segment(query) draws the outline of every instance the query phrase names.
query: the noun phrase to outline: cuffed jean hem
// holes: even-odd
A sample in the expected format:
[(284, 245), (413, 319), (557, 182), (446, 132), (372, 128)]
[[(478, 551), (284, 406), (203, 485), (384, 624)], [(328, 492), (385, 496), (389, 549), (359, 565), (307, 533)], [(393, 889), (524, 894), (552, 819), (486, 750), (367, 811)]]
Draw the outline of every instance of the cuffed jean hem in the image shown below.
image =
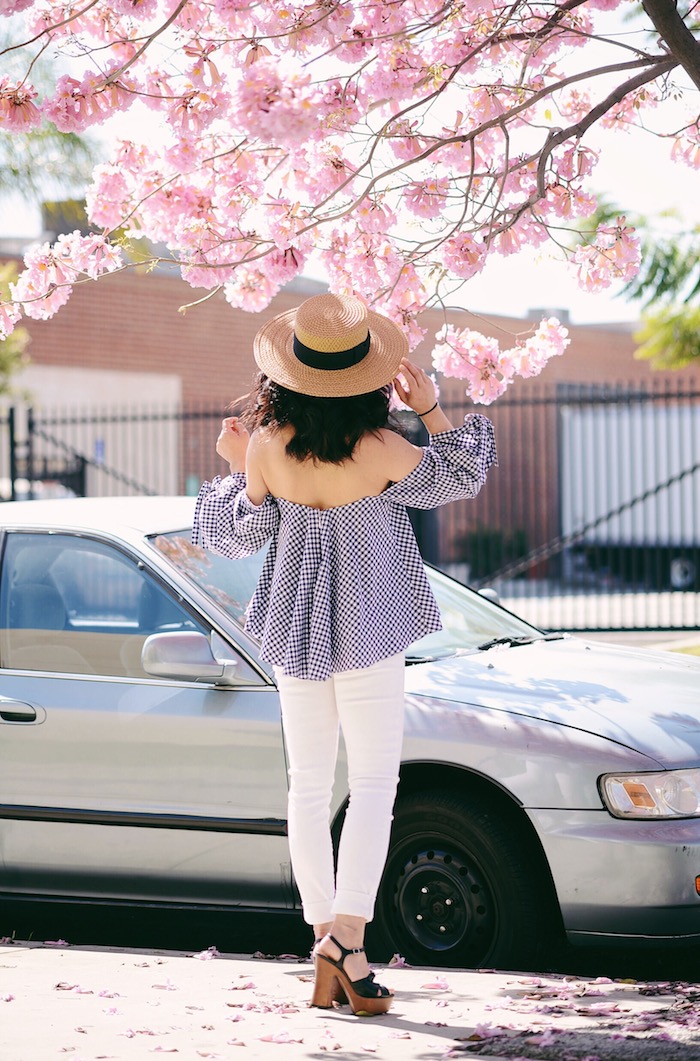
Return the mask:
[(373, 919), (375, 902), (375, 895), (371, 896), (361, 893), (344, 890), (337, 890), (333, 905), (333, 915), (339, 914), (361, 918), (368, 922)]
[(334, 917), (333, 905), (329, 902), (317, 902), (315, 903), (305, 903), (303, 909), (303, 918), (305, 922), (310, 925), (324, 925), (333, 921)]

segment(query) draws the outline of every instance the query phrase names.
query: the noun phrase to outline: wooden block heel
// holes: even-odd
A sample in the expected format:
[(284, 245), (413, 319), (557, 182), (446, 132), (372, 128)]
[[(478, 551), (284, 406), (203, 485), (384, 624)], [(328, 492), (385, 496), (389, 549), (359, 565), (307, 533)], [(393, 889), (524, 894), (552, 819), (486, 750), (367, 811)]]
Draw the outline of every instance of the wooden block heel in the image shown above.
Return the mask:
[[(340, 983), (336, 977), (331, 989), (331, 1002), (317, 1002), (317, 987), (314, 988), (314, 994), (310, 1003), (311, 1006), (317, 1006), (320, 1008), (330, 1008), (334, 1002), (340, 1005), (347, 1004), (348, 1000), (346, 995)], [(315, 984), (318, 978), (318, 961), (317, 948), (321, 940), (317, 938), (314, 942), (311, 954), (316, 977)], [(318, 995), (319, 999), (324, 999), (323, 989)]]
[(310, 1004), (313, 1007), (329, 1009), (333, 1007), (334, 1002), (341, 1003), (341, 996), (343, 1002), (347, 1002), (347, 998), (334, 971), (327, 963), (320, 960), (320, 956), (317, 956), (315, 962), (315, 977), (313, 994)]
[(344, 969), (344, 963), (347, 956), (353, 953), (364, 953), (364, 948), (345, 948), (331, 935), (331, 940), (341, 953), (341, 958), (336, 960), (316, 951), (315, 956), (315, 982), (311, 1005), (321, 1008), (331, 1008), (334, 1001), (344, 1000), (348, 1002), (354, 1015), (379, 1015), (387, 1012), (393, 1001), (393, 994), (385, 987), (375, 982), (373, 973), (356, 981), (351, 981)]

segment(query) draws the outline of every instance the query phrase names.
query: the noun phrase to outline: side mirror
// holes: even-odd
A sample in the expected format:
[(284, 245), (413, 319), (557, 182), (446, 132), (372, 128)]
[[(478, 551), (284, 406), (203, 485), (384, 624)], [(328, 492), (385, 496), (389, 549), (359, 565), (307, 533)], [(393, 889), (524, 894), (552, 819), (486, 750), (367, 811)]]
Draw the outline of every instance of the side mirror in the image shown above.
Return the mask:
[(500, 604), (500, 599), (498, 594), (496, 590), (490, 587), (485, 587), (478, 590), (479, 594), (488, 600), (496, 604)]
[(149, 674), (155, 677), (193, 680), (231, 686), (238, 684), (235, 660), (221, 661), (214, 656), (209, 639), (202, 633), (190, 631), (174, 631), (154, 634), (146, 638), (142, 647), (141, 658), (143, 669)]

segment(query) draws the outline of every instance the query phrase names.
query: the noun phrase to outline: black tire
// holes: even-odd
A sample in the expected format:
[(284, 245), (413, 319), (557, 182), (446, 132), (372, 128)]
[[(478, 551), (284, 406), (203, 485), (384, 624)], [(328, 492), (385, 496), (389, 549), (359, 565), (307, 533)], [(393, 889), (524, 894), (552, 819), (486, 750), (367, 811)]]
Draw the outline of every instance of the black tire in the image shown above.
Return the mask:
[(552, 886), (542, 865), (543, 859), (527, 842), (523, 823), (516, 824), (512, 816), (499, 810), (500, 803), (481, 794), (415, 793), (397, 801), (389, 853), (379, 890), (374, 921), (369, 929), (373, 955), (380, 949), (384, 961), (397, 952), (411, 964), (468, 968), (490, 967), (513, 969), (535, 968), (544, 957), (546, 935), (552, 938), (559, 919), (551, 917)]

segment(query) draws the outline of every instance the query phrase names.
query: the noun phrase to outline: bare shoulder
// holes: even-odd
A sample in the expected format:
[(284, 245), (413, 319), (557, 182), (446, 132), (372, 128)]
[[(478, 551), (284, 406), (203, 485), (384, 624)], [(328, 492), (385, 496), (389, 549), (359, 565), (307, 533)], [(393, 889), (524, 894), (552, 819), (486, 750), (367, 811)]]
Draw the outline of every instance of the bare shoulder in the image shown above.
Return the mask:
[(250, 438), (250, 446), (252, 450), (262, 457), (269, 453), (274, 453), (278, 448), (283, 448), (287, 441), (284, 431), (276, 430), (269, 426), (263, 426), (255, 429)]
[(391, 482), (396, 482), (402, 479), (416, 468), (423, 456), (423, 450), (409, 442), (405, 437), (393, 431), (386, 429), (382, 429), (375, 434), (363, 440), (363, 448), (369, 457), (381, 463), (382, 468)]

